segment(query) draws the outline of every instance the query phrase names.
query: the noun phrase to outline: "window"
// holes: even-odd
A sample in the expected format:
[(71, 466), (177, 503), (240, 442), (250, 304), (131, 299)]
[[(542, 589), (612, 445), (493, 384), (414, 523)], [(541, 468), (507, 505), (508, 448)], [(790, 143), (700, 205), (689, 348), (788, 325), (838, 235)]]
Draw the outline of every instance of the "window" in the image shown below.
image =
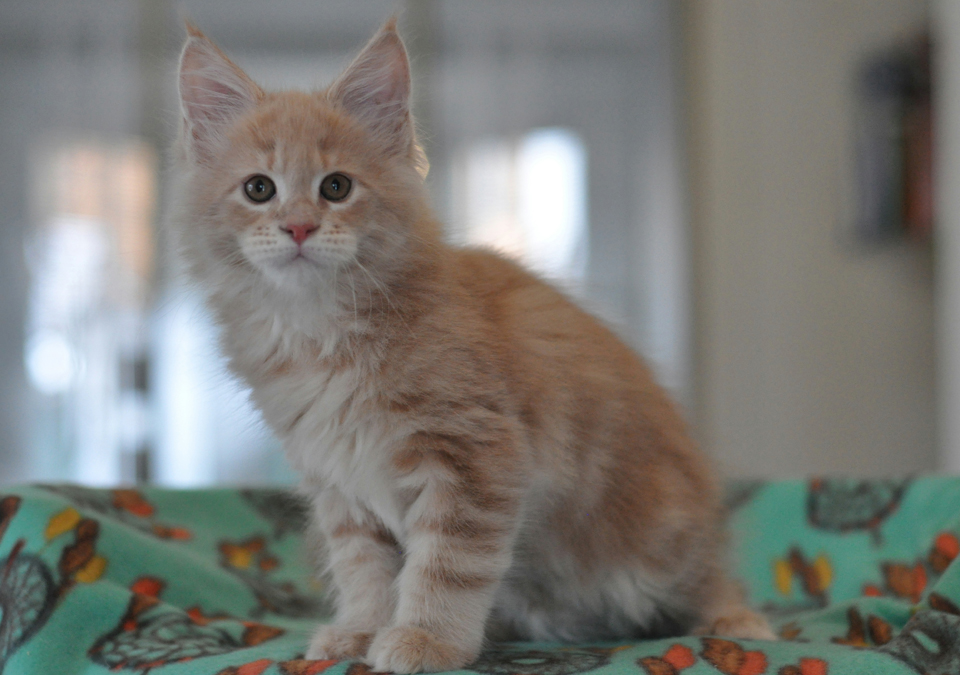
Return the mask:
[(27, 245), (31, 282), (24, 357), (29, 381), (39, 394), (34, 425), (36, 477), (46, 479), (73, 479), (92, 484), (111, 484), (136, 478), (148, 452), (146, 357), (146, 314), (153, 263), (152, 221), (156, 188), (155, 155), (148, 145), (135, 140), (114, 142), (86, 139), (47, 144), (36, 150), (30, 179), (34, 200), (34, 227)]
[(532, 130), (515, 141), (492, 139), (476, 142), (461, 153), (453, 182), (454, 222), (464, 223), (458, 238), (465, 244), (489, 247), (513, 258), (548, 278), (576, 291), (583, 282), (588, 255), (588, 232), (586, 226), (586, 151), (579, 137), (571, 131), (559, 127)]

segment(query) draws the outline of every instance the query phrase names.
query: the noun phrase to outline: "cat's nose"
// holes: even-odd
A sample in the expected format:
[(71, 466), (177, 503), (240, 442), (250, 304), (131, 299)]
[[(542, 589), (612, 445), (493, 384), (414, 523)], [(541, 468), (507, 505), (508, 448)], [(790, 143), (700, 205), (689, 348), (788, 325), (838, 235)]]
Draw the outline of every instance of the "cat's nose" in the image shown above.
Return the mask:
[(297, 223), (295, 224), (286, 224), (280, 227), (281, 229), (289, 234), (293, 239), (297, 245), (301, 245), (308, 237), (312, 232), (318, 229), (318, 225), (313, 223)]

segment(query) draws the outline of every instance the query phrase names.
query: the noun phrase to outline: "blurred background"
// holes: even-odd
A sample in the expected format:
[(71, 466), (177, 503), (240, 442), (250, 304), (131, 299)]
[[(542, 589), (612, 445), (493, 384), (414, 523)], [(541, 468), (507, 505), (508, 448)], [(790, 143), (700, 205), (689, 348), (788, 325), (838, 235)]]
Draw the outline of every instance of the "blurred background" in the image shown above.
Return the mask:
[(0, 483), (71, 480), (94, 485), (146, 482), (175, 486), (293, 481), (278, 445), (217, 353), (215, 328), (177, 260), (161, 221), (168, 194), (163, 160), (177, 128), (175, 70), (185, 17), (194, 21), (253, 77), (268, 87), (321, 87), (327, 85), (386, 18), (396, 11), (413, 61), (416, 112), (431, 165), (428, 184), (451, 241), (497, 247), (557, 282), (643, 353), (683, 407), (696, 436), (728, 475), (778, 477), (831, 473), (893, 475), (926, 471), (960, 471), (960, 198), (953, 195), (960, 182), (960, 2), (907, 0), (545, 0), (469, 2), (465, 0), (231, 0), (4, 0), (0, 31)]

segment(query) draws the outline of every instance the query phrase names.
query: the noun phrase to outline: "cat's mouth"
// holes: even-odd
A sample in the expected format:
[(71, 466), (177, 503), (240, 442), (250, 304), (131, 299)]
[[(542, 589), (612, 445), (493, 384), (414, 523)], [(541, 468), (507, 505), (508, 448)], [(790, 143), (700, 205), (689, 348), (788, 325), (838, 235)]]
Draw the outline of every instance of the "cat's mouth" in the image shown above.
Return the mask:
[(344, 262), (347, 257), (342, 252), (321, 247), (301, 245), (290, 251), (285, 257), (275, 261), (278, 267), (292, 270), (299, 269), (308, 269), (314, 271), (332, 268)]
[(325, 250), (319, 249), (313, 247), (309, 248), (300, 246), (291, 260), (291, 264), (307, 264), (317, 266), (326, 266), (335, 263), (335, 257)]
[(290, 283), (311, 285), (323, 280), (316, 278), (335, 274), (336, 268), (348, 263), (354, 258), (356, 250), (350, 241), (327, 242), (320, 238), (310, 237), (305, 241), (297, 243), (279, 238), (273, 238), (266, 242), (256, 236), (250, 236), (241, 238), (240, 247), (245, 257), (256, 267), (269, 277), (284, 285)]
[(330, 261), (325, 261), (319, 256), (309, 254), (301, 248), (295, 251), (287, 261), (282, 266), (294, 269), (300, 268), (313, 269), (326, 267)]

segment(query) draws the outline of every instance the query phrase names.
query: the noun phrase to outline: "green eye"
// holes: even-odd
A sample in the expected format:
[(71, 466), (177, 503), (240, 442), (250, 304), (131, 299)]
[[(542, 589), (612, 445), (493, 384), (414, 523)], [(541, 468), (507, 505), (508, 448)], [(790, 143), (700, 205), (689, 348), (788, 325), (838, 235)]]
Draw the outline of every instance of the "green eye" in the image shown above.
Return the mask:
[(348, 177), (340, 173), (334, 173), (325, 177), (321, 183), (320, 188), (320, 194), (326, 200), (335, 202), (340, 201), (347, 197), (352, 187), (352, 182)]
[(276, 187), (273, 181), (269, 178), (263, 175), (255, 175), (247, 180), (244, 185), (244, 191), (246, 196), (252, 201), (256, 203), (260, 203), (268, 201), (276, 194)]

